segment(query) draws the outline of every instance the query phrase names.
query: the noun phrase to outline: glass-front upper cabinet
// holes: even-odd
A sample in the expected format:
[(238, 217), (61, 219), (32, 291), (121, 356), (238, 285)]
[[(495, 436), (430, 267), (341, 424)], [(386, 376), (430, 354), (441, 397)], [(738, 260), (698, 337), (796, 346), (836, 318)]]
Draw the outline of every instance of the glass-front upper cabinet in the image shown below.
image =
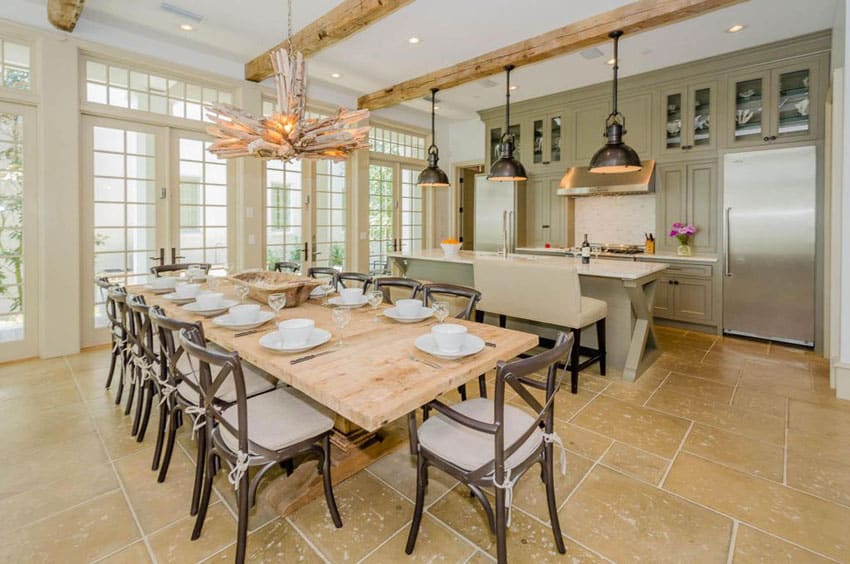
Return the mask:
[(733, 77), (730, 84), (734, 107), (731, 117), (734, 123), (732, 145), (753, 145), (777, 142), (783, 140), (797, 140), (813, 136), (814, 114), (817, 110), (817, 105), (809, 103), (815, 95), (815, 65), (806, 63), (781, 67), (758, 74), (738, 75)]
[[(500, 158), (500, 149), (503, 127), (495, 127), (490, 129), (489, 138), (489, 159), (488, 167), (494, 162)], [(521, 136), (521, 128), (519, 124), (512, 124), (509, 131), (514, 137), (514, 157), (520, 160)]]
[(714, 83), (673, 89), (665, 92), (662, 97), (664, 107), (661, 113), (664, 118), (662, 133), (662, 151), (669, 154), (698, 150), (714, 149), (716, 136), (715, 134), (716, 124), (713, 120), (715, 109), (715, 96), (716, 88)]
[(532, 134), (530, 169), (544, 170), (548, 164), (560, 164), (562, 156), (561, 148), (562, 138), (562, 117), (559, 112), (531, 118), (530, 123), (530, 130)]

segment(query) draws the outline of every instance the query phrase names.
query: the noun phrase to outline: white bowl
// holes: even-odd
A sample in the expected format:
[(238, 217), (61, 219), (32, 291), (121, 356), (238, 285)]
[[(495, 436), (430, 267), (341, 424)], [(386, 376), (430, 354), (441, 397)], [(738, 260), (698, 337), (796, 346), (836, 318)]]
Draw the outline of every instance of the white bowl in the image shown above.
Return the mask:
[(260, 306), (257, 304), (243, 304), (234, 306), (229, 309), (230, 318), (234, 324), (247, 324), (256, 321), (260, 313)]
[(441, 243), (441, 247), (443, 251), (445, 256), (452, 256), (457, 255), (463, 244), (459, 243), (453, 244)]
[(343, 288), (339, 291), (342, 303), (352, 305), (360, 302), (362, 298), (363, 294), (363, 288)]
[(201, 310), (211, 310), (219, 307), (223, 300), (223, 293), (213, 292), (204, 292), (198, 294), (196, 297), (196, 302)]
[(454, 353), (460, 351), (466, 339), (467, 331), (467, 327), (457, 324), (444, 323), (433, 326), (431, 333), (439, 350), (446, 353)]
[(415, 299), (400, 299), (395, 302), (396, 309), (401, 317), (414, 317), (420, 314), (420, 311), (422, 307), (422, 301)]
[(173, 277), (159, 277), (153, 279), (150, 285), (152, 289), (159, 290), (170, 289), (174, 289), (176, 285), (177, 279)]
[(197, 296), (201, 288), (200, 284), (182, 283), (184, 284), (178, 284), (175, 288), (175, 292), (178, 297), (185, 298), (193, 298)]
[(311, 319), (298, 318), (283, 321), (278, 324), (278, 331), (285, 347), (291, 348), (303, 346), (307, 343), (315, 327), (315, 321)]

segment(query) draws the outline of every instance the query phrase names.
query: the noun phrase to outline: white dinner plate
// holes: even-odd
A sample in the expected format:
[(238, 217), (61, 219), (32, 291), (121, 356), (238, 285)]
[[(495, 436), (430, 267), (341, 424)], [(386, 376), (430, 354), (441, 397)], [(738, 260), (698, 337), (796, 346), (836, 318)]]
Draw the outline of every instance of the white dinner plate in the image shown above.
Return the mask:
[(174, 288), (154, 288), (151, 284), (147, 284), (143, 287), (152, 293), (157, 294), (165, 294), (174, 292)]
[(350, 304), (348, 303), (343, 303), (342, 298), (339, 296), (328, 299), (328, 304), (335, 306), (353, 309), (360, 308), (368, 303), (368, 298), (365, 296), (361, 296), (359, 301)]
[(417, 314), (411, 317), (401, 316), (396, 307), (390, 307), (383, 311), (383, 315), (400, 323), (416, 323), (432, 317), (434, 309), (422, 306)]
[(233, 322), (229, 313), (220, 316), (213, 319), (213, 323), (218, 326), (237, 331), (251, 329), (259, 326), (269, 321), (275, 317), (274, 312), (260, 311), (256, 320), (252, 322), (237, 324)]
[(187, 297), (179, 296), (174, 292), (163, 295), (163, 298), (168, 300), (178, 305), (187, 304), (195, 301), (195, 297)]
[(485, 348), (485, 341), (476, 335), (467, 334), (464, 344), (458, 352), (452, 353), (447, 353), (440, 350), (437, 346), (432, 334), (428, 333), (417, 338), (414, 345), (420, 350), (438, 358), (447, 359), (457, 359), (476, 354)]
[(317, 286), (312, 290), (310, 294), (310, 298), (321, 298), (334, 292), (334, 290), (332, 289), (328, 291), (322, 286)]
[(206, 317), (212, 317), (224, 313), (231, 307), (240, 303), (236, 300), (222, 300), (219, 306), (211, 309), (201, 309), (198, 303), (194, 302), (183, 305), (182, 307), (185, 311)]
[(259, 344), (265, 348), (276, 352), (287, 353), (297, 353), (311, 349), (321, 345), (329, 341), (332, 337), (331, 332), (318, 328), (314, 328), (306, 344), (295, 347), (288, 347), (284, 345), (281, 336), (277, 331), (265, 334), (259, 340)]

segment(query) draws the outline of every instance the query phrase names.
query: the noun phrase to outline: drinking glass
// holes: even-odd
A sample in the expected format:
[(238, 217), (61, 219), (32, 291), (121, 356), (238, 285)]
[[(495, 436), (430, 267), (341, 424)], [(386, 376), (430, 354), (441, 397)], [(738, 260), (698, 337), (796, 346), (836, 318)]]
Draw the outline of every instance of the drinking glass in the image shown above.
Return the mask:
[(367, 298), (368, 302), (372, 309), (375, 314), (375, 321), (378, 321), (379, 315), (377, 311), (378, 306), (383, 302), (383, 293), (379, 290), (370, 290), (367, 294)]
[(438, 322), (442, 324), (448, 316), (449, 312), (448, 305), (443, 302), (434, 302), (432, 305), (434, 312), (435, 317), (437, 318)]
[(221, 288), (222, 277), (217, 275), (216, 276), (210, 275), (207, 279), (207, 285), (209, 290), (213, 292), (218, 292)]
[(324, 282), (321, 287), (324, 293), (323, 296), (323, 305), (328, 305), (329, 296), (335, 291), (334, 283), (332, 278), (327, 278)]
[(337, 344), (338, 348), (343, 346), (343, 330), (351, 320), (351, 311), (349, 308), (337, 307), (332, 310), (332, 320), (334, 324), (339, 330), (339, 338)]
[(187, 269), (187, 277), (189, 283), (193, 283), (196, 279), (202, 278), (202, 267), (198, 264), (190, 264)]
[(240, 299), (240, 303), (244, 303), (245, 299), (249, 293), (249, 287), (245, 284), (237, 284), (235, 288), (235, 292)]
[(268, 305), (275, 311), (275, 316), (279, 315), (280, 311), (286, 306), (286, 294), (282, 293), (275, 293), (268, 296)]

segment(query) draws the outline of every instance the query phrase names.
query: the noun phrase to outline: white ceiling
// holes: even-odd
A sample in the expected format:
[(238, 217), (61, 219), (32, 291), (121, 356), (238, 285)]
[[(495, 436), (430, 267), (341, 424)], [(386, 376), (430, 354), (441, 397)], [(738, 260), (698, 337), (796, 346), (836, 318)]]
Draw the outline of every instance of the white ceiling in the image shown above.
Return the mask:
[[(350, 38), (309, 58), (308, 71), (311, 80), (350, 96), (367, 93), (628, 3), (622, 0), (417, 0)], [(286, 37), (286, 0), (252, 0), (238, 3), (231, 0), (166, 0), (171, 4), (204, 17), (191, 33), (178, 29), (186, 19), (160, 9), (160, 0), (87, 0), (76, 34), (109, 28), (200, 52), (227, 62), (232, 74), (245, 62)], [(825, 29), (832, 26), (837, 0), (752, 0), (699, 17), (621, 40), (621, 76), (627, 76)], [(519, 87), (511, 96), (516, 101), (610, 80), (611, 45), (599, 45), (605, 55), (589, 61), (575, 53), (517, 69), (511, 80)], [(503, 77), (495, 76), (496, 87), (472, 83), (441, 92), (440, 113), (444, 119), (467, 119), (475, 116), (475, 111), (504, 103)], [(293, 26), (297, 30), (332, 8), (339, 0), (294, 0)], [(726, 28), (740, 22), (748, 27), (740, 34), (725, 33)], [(406, 105), (426, 112), (430, 108), (424, 100), (415, 100)], [(407, 43), (410, 35), (422, 38), (418, 46)], [(23, 0), (43, 7), (47, 0)], [(15, 20), (15, 13), (0, 15)], [(343, 75), (338, 79), (331, 78), (331, 72)]]

